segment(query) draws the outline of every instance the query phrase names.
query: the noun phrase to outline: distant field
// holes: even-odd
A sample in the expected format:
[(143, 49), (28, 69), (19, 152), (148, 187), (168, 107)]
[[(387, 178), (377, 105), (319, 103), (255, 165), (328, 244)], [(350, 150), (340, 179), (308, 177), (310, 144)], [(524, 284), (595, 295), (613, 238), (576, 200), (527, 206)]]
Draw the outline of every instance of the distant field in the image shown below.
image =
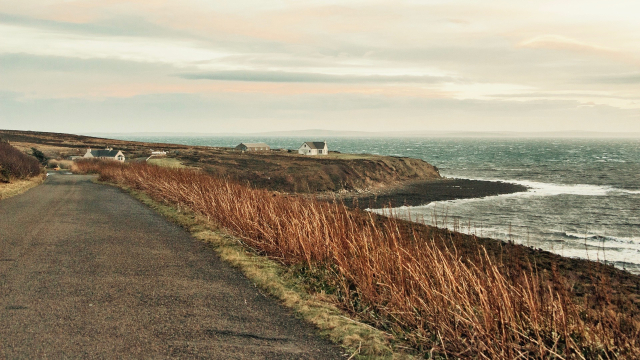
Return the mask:
[(187, 166), (183, 165), (178, 159), (174, 158), (169, 158), (166, 157), (162, 158), (152, 158), (147, 161), (147, 163), (154, 165), (171, 168), (187, 168)]
[(354, 160), (363, 159), (368, 160), (381, 158), (385, 157), (380, 155), (362, 154), (353, 154), (339, 153), (331, 152), (327, 155), (323, 155), (322, 157), (330, 159)]

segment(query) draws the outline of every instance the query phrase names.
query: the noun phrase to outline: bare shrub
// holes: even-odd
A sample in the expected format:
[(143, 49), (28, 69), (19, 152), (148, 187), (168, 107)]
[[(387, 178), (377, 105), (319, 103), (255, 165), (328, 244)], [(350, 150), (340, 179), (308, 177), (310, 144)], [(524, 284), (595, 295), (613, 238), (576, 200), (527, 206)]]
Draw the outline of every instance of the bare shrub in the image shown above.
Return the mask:
[[(397, 219), (392, 217), (380, 219), (371, 214), (349, 209), (339, 202), (329, 203), (298, 197), (286, 197), (264, 190), (259, 190), (191, 170), (162, 168), (145, 164), (118, 164), (110, 162), (82, 161), (76, 164), (79, 171), (100, 173), (100, 180), (122, 184), (145, 192), (155, 199), (191, 209), (238, 236), (248, 245), (281, 262), (304, 270), (309, 277), (320, 283), (317, 287), (337, 295), (342, 308), (359, 318), (411, 343), (417, 351), (427, 355), (433, 352), (463, 358), (513, 359), (518, 358), (638, 358), (640, 354), (640, 326), (633, 314), (613, 310), (605, 288), (601, 288), (597, 307), (588, 306), (573, 295), (571, 286), (556, 273), (546, 277), (538, 273), (533, 266), (508, 267), (478, 246), (476, 255), (462, 257), (452, 245), (452, 239), (439, 235), (427, 238), (402, 230)], [(450, 237), (459, 236), (448, 231)]]
[(32, 147), (31, 150), (31, 155), (35, 157), (42, 165), (45, 165), (46, 164), (48, 159), (44, 153), (38, 149), (34, 147)]
[(10, 182), (16, 179), (26, 179), (40, 174), (41, 170), (40, 164), (36, 158), (25, 154), (12, 146), (7, 142), (0, 141), (0, 182)]
[(61, 160), (58, 162), (58, 166), (62, 169), (69, 170), (73, 167), (74, 163), (72, 160)]
[(47, 166), (51, 168), (59, 167), (61, 169), (72, 169), (74, 162), (70, 160), (64, 160), (50, 159), (52, 160), (48, 160)]

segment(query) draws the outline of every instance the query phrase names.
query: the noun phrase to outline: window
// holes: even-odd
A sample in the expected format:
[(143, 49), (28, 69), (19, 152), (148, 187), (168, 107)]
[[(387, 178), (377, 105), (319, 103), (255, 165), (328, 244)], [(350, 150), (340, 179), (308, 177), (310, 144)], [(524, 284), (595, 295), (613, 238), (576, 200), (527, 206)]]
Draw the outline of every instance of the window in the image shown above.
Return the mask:
[(322, 154), (322, 151), (324, 150), (318, 150), (318, 154)]

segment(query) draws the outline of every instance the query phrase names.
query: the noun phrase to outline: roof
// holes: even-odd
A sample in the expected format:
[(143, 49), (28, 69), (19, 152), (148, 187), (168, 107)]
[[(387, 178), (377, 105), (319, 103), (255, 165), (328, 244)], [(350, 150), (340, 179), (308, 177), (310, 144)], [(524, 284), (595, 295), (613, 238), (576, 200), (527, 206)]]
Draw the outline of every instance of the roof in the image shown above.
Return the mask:
[(249, 148), (258, 147), (268, 147), (270, 146), (265, 143), (242, 143), (237, 146), (244, 145)]
[(306, 142), (303, 144), (307, 144), (311, 149), (324, 149), (326, 142)]
[(95, 157), (115, 157), (119, 152), (119, 150), (91, 150), (91, 155)]

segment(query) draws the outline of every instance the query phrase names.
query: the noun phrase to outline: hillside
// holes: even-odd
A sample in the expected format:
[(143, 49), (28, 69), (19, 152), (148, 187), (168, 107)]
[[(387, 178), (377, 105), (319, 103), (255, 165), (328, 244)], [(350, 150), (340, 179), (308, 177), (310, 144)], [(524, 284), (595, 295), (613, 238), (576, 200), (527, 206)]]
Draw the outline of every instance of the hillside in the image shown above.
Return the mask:
[(99, 148), (109, 146), (122, 150), (128, 159), (141, 160), (149, 155), (151, 149), (160, 149), (168, 151), (168, 156), (176, 159), (186, 166), (197, 167), (208, 173), (226, 177), (261, 188), (285, 192), (310, 193), (333, 191), (351, 191), (358, 192), (395, 186), (408, 181), (442, 179), (435, 167), (421, 160), (416, 159), (371, 155), (355, 155), (334, 153), (321, 157), (308, 157), (284, 150), (259, 153), (243, 153), (227, 148), (135, 142), (67, 134), (21, 131), (0, 130), (0, 138), (10, 141), (13, 145), (27, 152), (32, 147), (38, 148), (51, 158), (65, 158), (72, 155), (83, 155), (88, 147)]
[(332, 153), (328, 156), (316, 157), (305, 156), (283, 151), (277, 151), (258, 153), (244, 153), (216, 148), (218, 149), (193, 149), (186, 153), (175, 154), (185, 165), (202, 167), (205, 171), (216, 175), (229, 177), (257, 187), (286, 192), (310, 193), (330, 191), (375, 189), (395, 185), (401, 182), (412, 180), (436, 180), (441, 178), (435, 167), (421, 160), (416, 159), (369, 155), (351, 155)]

